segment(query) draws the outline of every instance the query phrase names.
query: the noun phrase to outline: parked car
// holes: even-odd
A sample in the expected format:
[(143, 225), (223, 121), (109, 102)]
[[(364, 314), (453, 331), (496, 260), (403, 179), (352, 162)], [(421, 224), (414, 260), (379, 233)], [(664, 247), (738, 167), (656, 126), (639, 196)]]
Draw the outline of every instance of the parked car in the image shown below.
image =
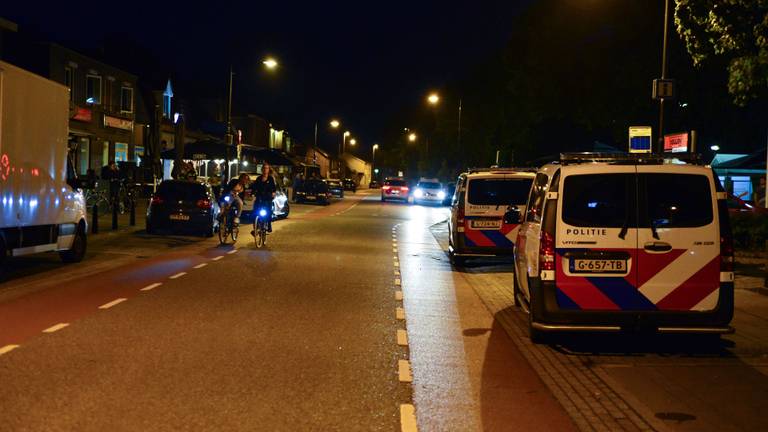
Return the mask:
[(755, 214), (764, 215), (768, 215), (768, 209), (755, 205), (754, 201), (747, 201), (733, 195), (729, 193), (727, 202), (729, 213), (733, 215), (748, 213)]
[(326, 205), (330, 204), (331, 195), (327, 183), (321, 179), (309, 179), (302, 182), (301, 186), (296, 189), (296, 202), (298, 203), (311, 202)]
[(343, 185), (341, 180), (335, 179), (327, 179), (325, 181), (332, 196), (339, 198), (343, 198), (345, 189)]
[(376, 180), (372, 180), (369, 184), (369, 188), (372, 189), (379, 188), (381, 187), (381, 183), (380, 182)]
[(152, 196), (147, 210), (146, 225), (147, 234), (153, 234), (162, 229), (183, 232), (193, 232), (202, 234), (208, 237), (213, 236), (217, 229), (217, 219), (220, 210), (216, 199), (210, 186), (202, 183), (178, 180), (166, 180), (161, 182), (156, 191)]
[(503, 217), (510, 205), (524, 211), (535, 172), (511, 168), (473, 169), (459, 176), (456, 186), (455, 199), (452, 203), (449, 225), (449, 256), (454, 265), (463, 265), (468, 258), (503, 256), (512, 256), (514, 243), (520, 223), (507, 223)]
[(413, 191), (413, 200), (414, 204), (438, 204), (442, 205), (443, 200), (446, 198), (446, 193), (441, 183), (436, 179), (421, 179), (417, 184)]
[(344, 191), (345, 190), (351, 191), (356, 194), (357, 184), (354, 180), (347, 178), (343, 180)]
[(381, 201), (384, 202), (388, 200), (398, 200), (407, 202), (409, 197), (409, 188), (405, 180), (397, 178), (386, 179), (381, 189)]
[(532, 341), (541, 341), (549, 331), (600, 331), (613, 332), (641, 329), (665, 333), (729, 333), (734, 309), (733, 244), (725, 192), (710, 168), (695, 161), (683, 164), (668, 164), (663, 158), (647, 155), (563, 154), (559, 163), (545, 165), (537, 172), (525, 212), (508, 215), (509, 219), (523, 220), (515, 247), (515, 273), (513, 289), (516, 301), (529, 310), (529, 330)]
[[(286, 191), (282, 182), (277, 176), (273, 176), (277, 189), (272, 207), (273, 215), (273, 219), (282, 219), (287, 218), (290, 212), (290, 205)], [(244, 192), (243, 208), (241, 220), (242, 219), (250, 223), (253, 219), (253, 207), (255, 199), (251, 194), (250, 188)], [(254, 180), (262, 174), (253, 172), (245, 172), (249, 175), (250, 181), (256, 181)]]

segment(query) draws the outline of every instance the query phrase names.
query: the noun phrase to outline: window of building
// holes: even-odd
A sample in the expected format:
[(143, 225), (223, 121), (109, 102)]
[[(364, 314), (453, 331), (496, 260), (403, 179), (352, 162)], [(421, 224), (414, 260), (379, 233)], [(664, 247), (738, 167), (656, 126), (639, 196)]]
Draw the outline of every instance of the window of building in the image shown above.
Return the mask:
[(64, 83), (70, 90), (70, 100), (73, 100), (73, 71), (71, 67), (67, 66), (64, 70)]
[(121, 111), (125, 113), (129, 113), (133, 112), (133, 89), (129, 87), (121, 87)]
[(90, 104), (101, 104), (102, 100), (102, 81), (100, 76), (94, 75), (86, 75), (86, 102)]
[(128, 143), (123, 143), (115, 142), (115, 162), (128, 161)]

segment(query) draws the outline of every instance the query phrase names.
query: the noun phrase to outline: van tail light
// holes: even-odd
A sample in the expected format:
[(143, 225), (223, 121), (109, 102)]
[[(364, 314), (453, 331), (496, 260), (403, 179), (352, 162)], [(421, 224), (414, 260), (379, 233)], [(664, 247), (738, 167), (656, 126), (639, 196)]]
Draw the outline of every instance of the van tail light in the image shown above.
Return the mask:
[(465, 216), (465, 210), (463, 207), (459, 207), (457, 213), (457, 224), (463, 225)]
[(720, 272), (734, 272), (734, 252), (733, 239), (731, 235), (725, 234), (727, 235), (721, 235), (720, 240), (720, 255), (721, 259)]
[(208, 199), (201, 199), (196, 202), (197, 207), (201, 209), (210, 209), (212, 205), (211, 201)]
[(540, 241), (539, 256), (540, 270), (545, 271), (549, 270), (550, 271), (555, 270), (555, 244), (553, 236), (545, 231), (541, 231)]
[(164, 201), (161, 197), (157, 196), (154, 196), (151, 201), (151, 205), (159, 205), (163, 203)]

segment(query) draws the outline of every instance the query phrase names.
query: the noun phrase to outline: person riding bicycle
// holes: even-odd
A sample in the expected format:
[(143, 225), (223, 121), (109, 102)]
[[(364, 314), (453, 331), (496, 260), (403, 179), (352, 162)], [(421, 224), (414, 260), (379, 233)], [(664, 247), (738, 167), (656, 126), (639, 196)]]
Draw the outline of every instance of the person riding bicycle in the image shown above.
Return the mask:
[[(243, 202), (240, 196), (243, 190), (243, 185), (239, 179), (232, 179), (222, 191), (221, 202), (222, 207), (229, 206), (233, 206), (235, 210), (235, 215), (233, 221), (236, 226), (240, 223), (239, 218), (242, 211)], [(221, 216), (223, 216), (223, 211)]]
[[(271, 168), (268, 163), (264, 163), (262, 169), (262, 173), (251, 185), (251, 187), (255, 201), (254, 202), (254, 210), (259, 211), (264, 208), (267, 213), (266, 219), (267, 223), (267, 232), (272, 232), (272, 228), (271, 224), (272, 218), (272, 205), (277, 189), (275, 181), (271, 174)], [(251, 232), (253, 236), (255, 233)]]

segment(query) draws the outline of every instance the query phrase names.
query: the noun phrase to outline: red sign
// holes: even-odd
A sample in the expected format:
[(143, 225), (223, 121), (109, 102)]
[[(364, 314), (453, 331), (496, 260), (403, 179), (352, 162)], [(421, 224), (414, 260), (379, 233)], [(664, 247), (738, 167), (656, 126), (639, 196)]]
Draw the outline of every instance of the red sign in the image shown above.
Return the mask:
[(91, 110), (86, 108), (76, 107), (73, 115), (71, 118), (75, 120), (87, 122), (90, 122), (92, 119), (92, 112)]
[(678, 134), (664, 135), (664, 151), (673, 153), (684, 152), (688, 152), (688, 133), (680, 133)]

